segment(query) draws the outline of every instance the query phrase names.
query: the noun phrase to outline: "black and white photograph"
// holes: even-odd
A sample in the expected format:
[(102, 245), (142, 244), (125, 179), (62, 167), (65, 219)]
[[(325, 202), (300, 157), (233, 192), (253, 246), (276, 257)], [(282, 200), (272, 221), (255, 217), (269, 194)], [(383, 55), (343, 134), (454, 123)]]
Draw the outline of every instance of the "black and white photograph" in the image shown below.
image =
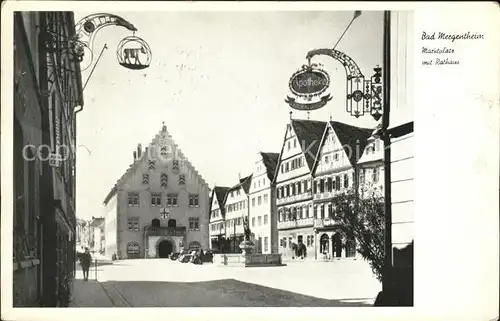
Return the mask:
[[(485, 38), (481, 32), (416, 31), (414, 9), (356, 9), (288, 10), (225, 10), (219, 5), (206, 9), (156, 10), (145, 2), (138, 11), (122, 2), (101, 7), (92, 2), (68, 10), (56, 10), (38, 5), (36, 10), (12, 10), (12, 103), (2, 107), (2, 162), (10, 156), (13, 171), (6, 177), (2, 164), (2, 202), (12, 202), (12, 228), (2, 223), (2, 234), (12, 234), (12, 272), (1, 269), (12, 277), (12, 308), (297, 308), (415, 307), (415, 244), (429, 235), (425, 227), (418, 225), (417, 211), (434, 211), (416, 194), (417, 160), (428, 157), (424, 149), (415, 147), (419, 135), (429, 135), (416, 117), (416, 68), (452, 69), (465, 64), (452, 55), (461, 40), (471, 46)], [(10, 145), (4, 145), (6, 121), (12, 125)], [(473, 253), (463, 250), (463, 260), (470, 260)], [(8, 120), (4, 116), (4, 108), (13, 109)], [(451, 264), (439, 269), (453, 269), (456, 262)], [(13, 191), (4, 194), (5, 184)], [(440, 159), (435, 166), (446, 167)]]

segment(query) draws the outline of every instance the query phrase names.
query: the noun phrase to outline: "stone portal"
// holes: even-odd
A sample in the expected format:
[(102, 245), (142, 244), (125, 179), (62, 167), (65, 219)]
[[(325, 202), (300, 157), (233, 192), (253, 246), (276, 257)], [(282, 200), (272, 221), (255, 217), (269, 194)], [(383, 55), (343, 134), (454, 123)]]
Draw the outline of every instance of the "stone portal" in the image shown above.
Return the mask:
[(167, 240), (162, 240), (158, 245), (158, 257), (163, 258), (168, 258), (169, 256), (173, 251), (173, 245), (171, 241)]

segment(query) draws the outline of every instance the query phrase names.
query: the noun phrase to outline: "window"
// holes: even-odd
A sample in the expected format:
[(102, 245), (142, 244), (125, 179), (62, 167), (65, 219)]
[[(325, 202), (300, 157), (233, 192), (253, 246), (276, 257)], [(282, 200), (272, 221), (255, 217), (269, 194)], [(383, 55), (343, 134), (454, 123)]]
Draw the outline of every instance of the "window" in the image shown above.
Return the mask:
[(258, 226), (261, 226), (262, 224), (262, 217), (260, 216), (258, 216)]
[(336, 176), (336, 183), (335, 181), (336, 186), (336, 190), (340, 190), (341, 186), (340, 180), (340, 176)]
[(193, 195), (189, 195), (189, 206), (192, 207), (198, 207), (199, 205), (199, 195), (197, 194), (191, 194)]
[(363, 185), (365, 182), (365, 169), (361, 169), (359, 175), (359, 180), (360, 185)]
[(161, 206), (161, 194), (159, 193), (152, 193), (151, 196), (151, 206), (156, 207)]
[(325, 190), (325, 181), (326, 180), (322, 179), (320, 181), (320, 193), (323, 193)]
[(289, 170), (289, 162), (288, 162), (284, 165), (286, 165), (286, 172), (290, 171)]
[(301, 194), (302, 192), (301, 187), (302, 189), (302, 182), (298, 182), (297, 185), (297, 194)]
[(295, 138), (293, 141), (293, 146), (295, 149), (297, 141)]
[(267, 225), (268, 223), (268, 215), (266, 215), (268, 214), (264, 215), (264, 225)]
[(379, 176), (378, 173), (378, 168), (374, 168), (373, 171), (372, 175), (372, 179), (373, 183), (378, 183)]
[(256, 226), (255, 225), (255, 217), (253, 217), (252, 220), (252, 227)]
[(173, 170), (175, 171), (179, 171), (179, 161), (177, 160), (173, 160), (172, 167)]
[(264, 237), (264, 251), (266, 251), (267, 253), (268, 249), (268, 237)]
[(127, 254), (130, 255), (138, 255), (139, 253), (139, 244), (135, 242), (131, 242), (127, 244)]
[(349, 186), (349, 181), (348, 174), (344, 174), (344, 188), (348, 188)]
[(267, 204), (268, 202), (268, 196), (266, 193), (263, 198), (264, 198), (264, 204)]
[(139, 197), (138, 193), (129, 193), (128, 198), (128, 206), (133, 206), (138, 207), (139, 205)]
[(314, 218), (318, 218), (318, 207), (316, 204), (314, 207)]
[(258, 187), (260, 187), (260, 181), (256, 182), (258, 183)]
[(326, 206), (322, 205), (320, 207), (320, 218), (323, 218), (321, 219), (325, 218), (325, 207)]
[(163, 173), (162, 173), (160, 177), (160, 184), (162, 188), (167, 188), (168, 182), (168, 178), (167, 174)]
[(280, 210), (279, 213), (279, 220), (280, 222), (284, 220), (283, 210)]
[(189, 230), (198, 230), (200, 229), (199, 218), (197, 217), (190, 217), (189, 220)]
[(183, 174), (179, 175), (179, 185), (185, 185), (185, 176), (186, 175)]
[(131, 231), (139, 231), (139, 218), (128, 218), (128, 230)]
[(252, 198), (252, 207), (256, 206), (255, 205), (255, 198)]
[(333, 155), (334, 161), (338, 161), (339, 159), (339, 155), (340, 154), (336, 153)]
[(142, 183), (145, 184), (149, 184), (149, 174), (143, 174)]
[(324, 158), (324, 162), (327, 163), (328, 163), (328, 159), (329, 161), (328, 156), (325, 156)]
[(160, 151), (161, 156), (165, 156), (166, 158), (167, 154), (167, 148), (166, 146), (162, 146), (161, 149), (161, 153)]
[(328, 177), (327, 182), (327, 188), (328, 192), (331, 192), (333, 187), (333, 182), (332, 177)]
[(258, 205), (259, 207), (262, 203), (262, 197), (260, 196), (258, 196), (258, 203), (257, 201)]
[(290, 142), (289, 140), (287, 144), (288, 150), (290, 150), (291, 146)]
[(167, 206), (178, 206), (178, 195), (176, 194), (168, 194), (167, 197)]
[(243, 218), (239, 217), (237, 219), (237, 226), (243, 225), (242, 224), (242, 219)]

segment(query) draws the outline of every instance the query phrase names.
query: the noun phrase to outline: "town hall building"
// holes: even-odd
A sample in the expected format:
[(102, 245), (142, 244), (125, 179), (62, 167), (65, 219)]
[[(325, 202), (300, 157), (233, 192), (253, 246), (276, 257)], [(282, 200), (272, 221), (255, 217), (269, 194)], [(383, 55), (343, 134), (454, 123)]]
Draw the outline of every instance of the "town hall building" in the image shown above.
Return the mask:
[(142, 258), (162, 258), (184, 249), (209, 248), (209, 224), (210, 190), (207, 183), (174, 142), (165, 125), (144, 150), (140, 143), (134, 153), (134, 161), (105, 198), (105, 256), (110, 257), (115, 256), (119, 259)]

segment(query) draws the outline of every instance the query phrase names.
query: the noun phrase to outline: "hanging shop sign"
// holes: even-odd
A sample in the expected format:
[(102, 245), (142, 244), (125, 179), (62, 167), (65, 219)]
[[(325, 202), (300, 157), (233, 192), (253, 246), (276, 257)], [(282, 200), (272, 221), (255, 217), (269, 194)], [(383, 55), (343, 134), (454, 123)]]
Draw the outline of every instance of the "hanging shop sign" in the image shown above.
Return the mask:
[(379, 65), (374, 68), (374, 74), (368, 79), (366, 79), (356, 62), (346, 54), (337, 50), (324, 48), (311, 50), (305, 57), (309, 60), (318, 55), (326, 55), (336, 60), (342, 64), (346, 73), (346, 87), (347, 91), (346, 100), (346, 111), (356, 118), (362, 116), (366, 113), (370, 114), (377, 122), (380, 118), (383, 111), (383, 98), (382, 91), (383, 87), (382, 80), (382, 69)]
[(294, 73), (289, 80), (289, 88), (294, 97), (287, 96), (285, 102), (290, 105), (291, 108), (298, 110), (313, 110), (321, 108), (326, 105), (327, 102), (331, 100), (331, 98), (329, 94), (322, 96), (328, 88), (330, 84), (330, 78), (327, 72), (322, 69), (320, 69), (318, 64), (310, 64), (308, 65), (303, 65), (301, 69)]
[(138, 70), (147, 68), (151, 64), (152, 54), (150, 47), (143, 39), (135, 36), (130, 36), (123, 39), (119, 44), (116, 52), (118, 61), (120, 65), (126, 68), (134, 70)]

